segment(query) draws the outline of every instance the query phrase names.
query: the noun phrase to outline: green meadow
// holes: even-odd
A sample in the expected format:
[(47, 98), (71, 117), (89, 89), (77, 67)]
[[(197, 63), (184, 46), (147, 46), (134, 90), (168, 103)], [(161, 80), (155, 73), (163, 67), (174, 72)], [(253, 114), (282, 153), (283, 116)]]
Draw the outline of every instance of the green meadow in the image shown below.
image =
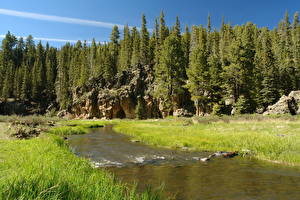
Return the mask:
[(198, 151), (239, 151), (243, 156), (246, 152), (254, 158), (292, 165), (300, 165), (300, 121), (298, 116), (267, 116), (246, 115), (232, 117), (228, 116), (220, 117), (186, 118), (169, 118), (161, 120), (149, 120), (137, 121), (125, 120), (118, 122), (114, 128), (117, 131), (129, 135), (135, 139), (150, 145), (172, 148), (183, 148)]
[(98, 127), (104, 124), (101, 122), (80, 122), (81, 126), (72, 124), (70, 126), (69, 122), (58, 122), (62, 125), (51, 129), (48, 133), (43, 133), (38, 137), (26, 140), (20, 140), (9, 138), (9, 126), (4, 122), (0, 123), (2, 137), (0, 137), (0, 199), (15, 200), (47, 199), (51, 200), (58, 199), (70, 200), (79, 199), (93, 199), (102, 200), (107, 199), (118, 200), (122, 199), (139, 200), (152, 200), (161, 199), (159, 192), (152, 191), (148, 190), (141, 194), (136, 192), (134, 186), (125, 185), (116, 180), (113, 175), (102, 169), (94, 169), (91, 165), (89, 160), (75, 156), (71, 151), (61, 136), (68, 134), (80, 134), (88, 132), (88, 127)]

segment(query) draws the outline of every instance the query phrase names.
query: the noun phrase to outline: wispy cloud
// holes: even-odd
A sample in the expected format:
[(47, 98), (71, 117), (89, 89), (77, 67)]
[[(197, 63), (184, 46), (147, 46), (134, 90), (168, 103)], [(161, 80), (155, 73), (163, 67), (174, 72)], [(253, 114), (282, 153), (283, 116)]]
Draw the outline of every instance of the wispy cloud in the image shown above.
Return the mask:
[(28, 18), (37, 20), (50, 21), (63, 23), (76, 24), (90, 26), (100, 27), (107, 28), (111, 28), (115, 25), (119, 26), (118, 27), (123, 29), (124, 27), (124, 25), (107, 22), (98, 21), (90, 20), (75, 18), (65, 17), (52, 15), (38, 14), (40, 13), (25, 12), (13, 10), (5, 9), (1, 9), (0, 7), (0, 14), (24, 18)]
[[(67, 42), (71, 43), (75, 43), (79, 40), (74, 40), (62, 39), (52, 38), (38, 37), (34, 37), (33, 40), (38, 41), (43, 41), (56, 42), (67, 43)], [(6, 36), (4, 35), (0, 35), (0, 38), (4, 38)], [(21, 36), (16, 36), (17, 38), (21, 38), (21, 37), (25, 38), (27, 37)], [(91, 43), (93, 41), (87, 41), (87, 43)]]

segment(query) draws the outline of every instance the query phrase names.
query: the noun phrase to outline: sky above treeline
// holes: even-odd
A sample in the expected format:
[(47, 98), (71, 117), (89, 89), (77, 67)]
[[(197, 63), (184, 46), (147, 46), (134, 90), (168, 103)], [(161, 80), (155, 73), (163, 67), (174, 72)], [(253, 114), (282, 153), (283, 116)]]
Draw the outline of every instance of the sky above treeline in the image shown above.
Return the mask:
[(295, 12), (300, 10), (300, 0), (195, 0), (109, 0), (15, 0), (3, 0), (0, 4), (0, 41), (8, 31), (17, 36), (22, 36), (26, 37), (30, 34), (34, 36), (36, 40), (49, 41), (50, 44), (58, 47), (64, 44), (68, 41), (73, 43), (79, 40), (85, 40), (90, 41), (94, 38), (99, 42), (108, 41), (112, 26), (116, 23), (122, 30), (122, 26), (126, 24), (139, 27), (141, 23), (141, 16), (143, 12), (146, 16), (149, 29), (153, 28), (155, 18), (159, 16), (161, 11), (164, 11), (167, 24), (170, 26), (174, 24), (176, 16), (179, 16), (182, 28), (186, 25), (192, 25), (207, 24), (207, 17), (210, 13), (213, 28), (219, 28), (221, 23), (222, 16), (224, 16), (226, 22), (230, 22), (233, 25), (239, 24), (244, 24), (249, 21), (261, 27), (267, 26), (271, 29), (277, 26), (278, 22), (283, 18), (286, 11), (289, 11), (291, 21)]

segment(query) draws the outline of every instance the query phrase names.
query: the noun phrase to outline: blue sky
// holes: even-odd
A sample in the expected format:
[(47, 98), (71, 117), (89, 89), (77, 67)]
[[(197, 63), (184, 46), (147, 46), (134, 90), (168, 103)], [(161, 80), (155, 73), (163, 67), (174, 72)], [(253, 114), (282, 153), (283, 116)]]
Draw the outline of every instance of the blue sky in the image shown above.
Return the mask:
[[(283, 17), (286, 10), (288, 10), (291, 19), (294, 12), (300, 10), (300, 0), (150, 0), (83, 0), (3, 0), (0, 4), (0, 35), (3, 35), (10, 31), (15, 35), (24, 36), (31, 34), (35, 37), (45, 39), (49, 38), (54, 40), (58, 39), (71, 40), (86, 40), (90, 41), (93, 37), (98, 41), (108, 41), (111, 29), (109, 24), (127, 24), (130, 26), (140, 26), (141, 16), (142, 12), (146, 15), (148, 23), (148, 27), (152, 28), (155, 17), (159, 16), (161, 9), (165, 12), (167, 25), (173, 25), (176, 15), (180, 16), (181, 24), (194, 25), (207, 24), (207, 16), (210, 12), (213, 27), (219, 28), (223, 14), (226, 21), (234, 25), (241, 24), (251, 21), (260, 27), (267, 26), (273, 29)], [(58, 47), (65, 42), (51, 41), (50, 44)], [(70, 23), (74, 18), (82, 20), (75, 23)], [(25, 13), (16, 13), (12, 11), (27, 12)], [(35, 13), (43, 15), (37, 17)], [(51, 21), (44, 20), (50, 18)], [(27, 18), (29, 14), (31, 17)], [(46, 16), (51, 15), (52, 17)]]

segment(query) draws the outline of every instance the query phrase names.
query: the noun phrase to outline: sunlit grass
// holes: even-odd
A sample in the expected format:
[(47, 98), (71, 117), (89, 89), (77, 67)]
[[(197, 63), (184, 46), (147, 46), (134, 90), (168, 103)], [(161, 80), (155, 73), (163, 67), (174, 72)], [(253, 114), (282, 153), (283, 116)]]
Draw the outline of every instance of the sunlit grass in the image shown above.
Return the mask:
[(26, 200), (35, 199), (64, 199), (68, 200), (81, 199), (113, 199), (117, 200), (124, 199), (159, 199), (158, 193), (148, 192), (138, 195), (134, 188), (126, 186), (115, 180), (112, 175), (102, 170), (96, 170), (92, 168), (88, 160), (77, 157), (71, 152), (60, 137), (52, 135), (43, 135), (38, 138), (27, 140), (0, 140), (0, 199), (22, 199)]
[(68, 135), (76, 135), (88, 133), (91, 128), (98, 128), (102, 127), (107, 124), (109, 124), (112, 122), (110, 121), (90, 120), (69, 120), (67, 121), (62, 121), (58, 123), (58, 126), (51, 128), (48, 132), (52, 134), (63, 136)]

